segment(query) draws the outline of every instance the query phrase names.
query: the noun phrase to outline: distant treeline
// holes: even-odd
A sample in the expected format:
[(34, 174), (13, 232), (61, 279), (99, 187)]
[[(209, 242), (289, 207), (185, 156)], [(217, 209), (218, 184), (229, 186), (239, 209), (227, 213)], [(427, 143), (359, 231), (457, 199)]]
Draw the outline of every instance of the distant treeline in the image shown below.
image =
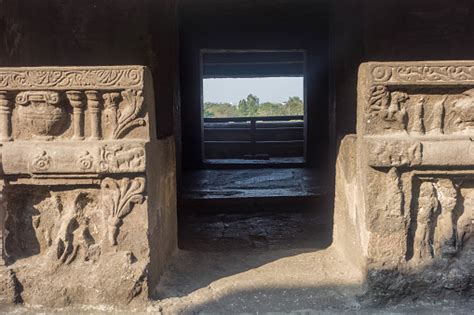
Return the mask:
[(227, 103), (212, 103), (208, 102), (204, 103), (204, 117), (208, 118), (231, 117), (246, 117), (277, 116), (304, 115), (304, 107), (303, 102), (298, 96), (290, 97), (286, 103), (275, 103), (267, 102), (260, 104), (259, 98), (251, 94), (245, 99), (241, 100), (237, 106)]

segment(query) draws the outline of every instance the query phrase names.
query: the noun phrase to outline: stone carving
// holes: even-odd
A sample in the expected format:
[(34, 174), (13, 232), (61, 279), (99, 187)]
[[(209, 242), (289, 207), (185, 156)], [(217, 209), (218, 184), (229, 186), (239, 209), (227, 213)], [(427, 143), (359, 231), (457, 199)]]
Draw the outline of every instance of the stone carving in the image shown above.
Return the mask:
[(438, 101), (433, 104), (433, 109), (429, 118), (428, 118), (431, 122), (431, 123), (428, 128), (427, 133), (433, 135), (439, 135), (444, 133), (443, 129), (444, 125), (445, 109), (445, 104), (447, 97), (448, 96), (444, 96)]
[(59, 96), (57, 92), (47, 91), (29, 91), (25, 92), (20, 92), (16, 97), (16, 103), (22, 106), (17, 109), (22, 127), (27, 128), (31, 134), (40, 139), (48, 140), (58, 133), (59, 130), (65, 117), (65, 112), (63, 108), (56, 106), (59, 101)]
[(117, 126), (117, 120), (118, 100), (121, 93), (113, 92), (111, 93), (103, 93), (104, 105), (104, 129), (106, 133), (105, 136), (108, 140), (109, 139), (113, 138), (113, 133)]
[(416, 230), (414, 238), (413, 251), (413, 259), (415, 263), (422, 263), (431, 260), (434, 255), (433, 242), (431, 233), (433, 222), (432, 222), (434, 214), (438, 212), (438, 200), (436, 196), (436, 192), (432, 183), (430, 182), (423, 182), (420, 187), (420, 191), (418, 201), (418, 207), (416, 221)]
[(33, 171), (37, 171), (39, 172), (46, 171), (50, 168), (52, 159), (46, 151), (41, 151), (40, 153), (35, 156), (31, 162), (30, 166), (30, 170)]
[(372, 79), (376, 82), (394, 82), (425, 83), (448, 82), (459, 83), (474, 82), (474, 65), (416, 65), (412, 66), (404, 65), (396, 66), (384, 65), (374, 66), (371, 73)]
[(416, 103), (414, 107), (413, 120), (414, 120), (412, 128), (410, 132), (411, 134), (416, 135), (421, 135), (425, 133), (424, 120), (424, 105), (426, 101), (424, 97), (421, 97)]
[[(471, 207), (473, 193), (472, 189), (465, 197), (464, 209), (459, 208), (459, 193), (457, 188), (451, 179), (444, 178), (430, 181), (421, 182), (416, 213), (416, 229), (414, 232), (412, 264), (425, 263), (434, 258), (451, 258), (455, 256), (466, 242), (470, 236), (471, 222), (472, 218), (470, 216), (472, 211)], [(463, 211), (459, 217), (460, 210)]]
[(97, 140), (101, 139), (100, 113), (98, 93), (97, 91), (86, 91), (85, 93), (87, 97), (87, 102), (90, 118), (90, 123), (91, 133), (90, 140)]
[(457, 251), (456, 240), (456, 233), (454, 225), (454, 212), (457, 204), (458, 194), (453, 182), (449, 179), (440, 179), (436, 184), (437, 196), (440, 204), (441, 212), (438, 217), (437, 223), (434, 235), (434, 254), (439, 257), (451, 257), (455, 255)]
[(91, 67), (87, 68), (48, 68), (41, 69), (37, 68), (27, 69), (0, 69), (0, 88), (5, 89), (47, 89), (51, 88), (62, 89), (77, 89), (100, 88), (139, 88), (143, 85), (142, 67)]
[(12, 102), (10, 101), (8, 93), (5, 91), (0, 91), (0, 141), (12, 141), (11, 134), (12, 127), (11, 124), (11, 120)]
[(108, 237), (111, 245), (117, 245), (117, 238), (119, 233), (119, 229), (123, 222), (123, 218), (129, 214), (132, 210), (134, 205), (138, 203), (142, 203), (144, 199), (143, 194), (145, 187), (145, 182), (143, 178), (136, 178), (132, 179), (128, 178), (122, 178), (121, 180), (117, 180), (110, 178), (105, 178), (102, 182), (101, 186), (102, 192), (102, 206), (107, 217), (108, 229)]
[(397, 169), (394, 167), (389, 170), (387, 175), (386, 182), (386, 197), (387, 195), (386, 203), (386, 207), (385, 212), (390, 216), (399, 216), (403, 214), (403, 212), (405, 201), (404, 194), (402, 188), (402, 184), (400, 179), (400, 175)]
[(6, 233), (5, 224), (7, 213), (7, 208), (5, 192), (5, 184), (3, 180), (1, 180), (0, 183), (0, 267), (5, 265), (5, 261), (6, 257), (5, 252), (5, 243)]
[(406, 166), (410, 167), (421, 164), (423, 155), (422, 146), (421, 142), (412, 143), (400, 141), (375, 141), (373, 142), (369, 142), (369, 165), (373, 167), (401, 167)]
[(106, 145), (100, 148), (99, 153), (98, 172), (116, 172), (121, 170), (134, 171), (138, 172), (142, 170), (145, 163), (145, 152), (143, 147), (139, 146), (128, 146), (124, 144), (122, 145)]
[(371, 116), (379, 116), (384, 122), (384, 129), (388, 132), (395, 132), (406, 131), (407, 123), (407, 113), (404, 104), (408, 97), (406, 93), (396, 91), (394, 92), (389, 92), (386, 86), (375, 86), (370, 89), (370, 96), (368, 102), (368, 114)]
[(474, 132), (474, 89), (470, 89), (472, 90), (465, 91), (453, 104), (451, 115), (451, 120), (458, 132), (466, 133), (470, 133)]
[(88, 152), (90, 151), (85, 151), (85, 153), (80, 156), (76, 163), (80, 169), (85, 171), (92, 170), (94, 163), (93, 161), (94, 159), (90, 153)]
[(67, 91), (66, 93), (69, 100), (73, 109), (73, 128), (74, 132), (73, 136), (73, 140), (84, 140), (84, 105), (82, 99), (82, 93), (79, 91)]
[(112, 139), (117, 139), (121, 138), (124, 134), (132, 128), (136, 126), (144, 125), (146, 121), (142, 118), (138, 118), (141, 113), (144, 99), (142, 95), (142, 91), (129, 89), (121, 92), (121, 94), (123, 99), (118, 108), (116, 112), (116, 120), (112, 135)]

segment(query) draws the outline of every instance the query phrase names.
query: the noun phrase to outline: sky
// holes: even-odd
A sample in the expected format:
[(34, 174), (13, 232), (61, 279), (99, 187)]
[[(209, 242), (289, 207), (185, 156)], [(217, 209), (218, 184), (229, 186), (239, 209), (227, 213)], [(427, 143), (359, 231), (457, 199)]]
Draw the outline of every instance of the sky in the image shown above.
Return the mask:
[(304, 90), (303, 83), (303, 77), (273, 77), (269, 78), (230, 78), (208, 79), (203, 79), (203, 92), (204, 102), (222, 103), (227, 102), (237, 105), (240, 100), (246, 98), (250, 93), (256, 96), (260, 99), (260, 103), (269, 102), (279, 103), (287, 101), (289, 97), (298, 96), (303, 99)]

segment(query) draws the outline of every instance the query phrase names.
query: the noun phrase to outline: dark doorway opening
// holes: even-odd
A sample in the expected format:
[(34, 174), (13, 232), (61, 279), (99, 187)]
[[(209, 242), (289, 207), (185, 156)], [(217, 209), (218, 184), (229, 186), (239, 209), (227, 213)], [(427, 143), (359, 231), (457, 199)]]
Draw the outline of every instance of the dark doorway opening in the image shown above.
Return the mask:
[[(184, 1), (180, 5), (180, 76), (181, 96), (178, 168), (178, 215), (179, 247), (188, 250), (218, 251), (286, 248), (322, 248), (331, 244), (332, 219), (331, 190), (333, 178), (333, 168), (329, 162), (332, 132), (330, 120), (331, 104), (329, 86), (329, 10), (326, 1), (297, 0), (280, 2), (270, 1)], [(259, 95), (248, 94), (218, 108), (212, 104), (221, 100), (206, 100), (205, 80), (236, 79), (300, 78), (302, 91), (300, 97), (303, 111), (296, 115), (289, 114), (256, 116), (253, 95), (263, 100), (258, 105), (270, 101)], [(287, 100), (274, 100), (271, 106), (276, 111), (285, 109), (290, 97), (299, 96), (289, 94)], [(236, 115), (241, 100), (252, 115)], [(234, 113), (228, 117), (215, 117), (227, 110)], [(282, 89), (274, 89), (276, 95)]]

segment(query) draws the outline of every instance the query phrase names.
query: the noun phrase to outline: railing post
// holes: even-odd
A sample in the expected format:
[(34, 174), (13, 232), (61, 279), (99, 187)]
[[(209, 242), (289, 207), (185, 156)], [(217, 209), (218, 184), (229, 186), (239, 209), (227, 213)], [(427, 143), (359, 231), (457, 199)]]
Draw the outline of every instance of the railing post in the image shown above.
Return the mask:
[(252, 148), (251, 151), (252, 157), (255, 158), (257, 150), (256, 149), (256, 118), (254, 117), (252, 117), (250, 123), (251, 121), (251, 142), (252, 140), (251, 147)]

